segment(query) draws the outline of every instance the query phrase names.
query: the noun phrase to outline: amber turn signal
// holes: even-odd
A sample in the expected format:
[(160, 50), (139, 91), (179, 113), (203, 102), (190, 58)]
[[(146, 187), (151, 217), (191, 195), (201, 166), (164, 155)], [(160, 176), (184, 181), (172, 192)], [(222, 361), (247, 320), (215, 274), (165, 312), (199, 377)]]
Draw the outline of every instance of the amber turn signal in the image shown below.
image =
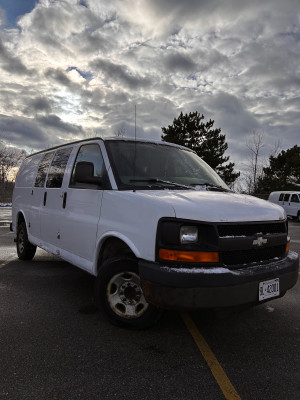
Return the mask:
[(196, 263), (201, 262), (206, 263), (215, 262), (213, 263), (219, 262), (219, 253), (217, 252), (198, 252), (180, 251), (174, 250), (160, 249), (159, 252), (159, 258), (164, 260), (180, 262), (192, 262)]

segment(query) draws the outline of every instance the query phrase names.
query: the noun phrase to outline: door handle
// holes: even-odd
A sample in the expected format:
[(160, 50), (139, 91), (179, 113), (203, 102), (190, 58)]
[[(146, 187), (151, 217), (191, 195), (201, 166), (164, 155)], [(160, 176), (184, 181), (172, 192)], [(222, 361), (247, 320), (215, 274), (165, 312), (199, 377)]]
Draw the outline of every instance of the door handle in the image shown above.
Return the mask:
[(63, 199), (63, 208), (66, 208), (67, 192), (64, 192)]
[(47, 192), (44, 192), (44, 194), (43, 205), (46, 206), (47, 196)]

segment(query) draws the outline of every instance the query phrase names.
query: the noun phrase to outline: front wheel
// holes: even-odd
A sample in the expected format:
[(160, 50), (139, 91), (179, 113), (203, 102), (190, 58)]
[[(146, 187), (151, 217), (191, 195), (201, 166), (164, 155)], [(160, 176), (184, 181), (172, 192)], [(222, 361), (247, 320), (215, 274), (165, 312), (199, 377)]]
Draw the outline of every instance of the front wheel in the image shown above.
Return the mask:
[(100, 309), (106, 318), (114, 324), (125, 327), (135, 329), (144, 329), (149, 327), (155, 323), (161, 314), (161, 310), (147, 302), (144, 296), (140, 283), (140, 279), (138, 273), (138, 261), (133, 258), (114, 258), (104, 262), (100, 269), (95, 285), (96, 298)]
[(299, 211), (296, 218), (299, 223), (300, 223), (300, 213)]
[(32, 245), (29, 241), (25, 222), (23, 221), (18, 224), (17, 231), (17, 238), (16, 242), (17, 252), (19, 259), (24, 260), (30, 260), (34, 257), (36, 250), (36, 246)]

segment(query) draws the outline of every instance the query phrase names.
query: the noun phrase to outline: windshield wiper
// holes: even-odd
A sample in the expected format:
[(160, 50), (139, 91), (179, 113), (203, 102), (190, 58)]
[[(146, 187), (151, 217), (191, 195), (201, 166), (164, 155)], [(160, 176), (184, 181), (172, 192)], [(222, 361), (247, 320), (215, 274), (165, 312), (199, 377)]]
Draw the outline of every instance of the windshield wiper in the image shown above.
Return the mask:
[(216, 191), (228, 192), (232, 192), (232, 191), (223, 187), (222, 186), (213, 184), (208, 182), (202, 183), (197, 184), (193, 183), (190, 185), (186, 185), (178, 183), (171, 181), (164, 180), (157, 178), (150, 178), (146, 179), (131, 179), (130, 182), (144, 182), (152, 184), (151, 183), (156, 184), (154, 183), (163, 184), (170, 185), (170, 186), (182, 188), (187, 189), (191, 189), (197, 191), (197, 186), (205, 186), (207, 190)]
[(195, 187), (177, 183), (175, 182), (164, 180), (156, 178), (150, 178), (148, 179), (131, 179), (130, 182), (139, 182), (154, 183), (158, 183), (170, 185), (176, 187), (187, 189), (197, 190)]
[(192, 183), (191, 185), (195, 186), (195, 189), (198, 186), (204, 186), (208, 189), (206, 190), (217, 191), (228, 192), (232, 192), (232, 191), (223, 187), (219, 185), (217, 185), (207, 182), (203, 183), (196, 183), (198, 184)]

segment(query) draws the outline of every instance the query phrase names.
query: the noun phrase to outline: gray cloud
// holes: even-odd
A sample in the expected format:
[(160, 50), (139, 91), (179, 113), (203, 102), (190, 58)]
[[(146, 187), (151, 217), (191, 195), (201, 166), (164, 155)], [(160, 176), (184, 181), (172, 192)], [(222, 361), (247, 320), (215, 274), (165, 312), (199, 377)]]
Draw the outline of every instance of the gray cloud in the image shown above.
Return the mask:
[(74, 36), (72, 45), (78, 47), (80, 51), (84, 54), (92, 54), (96, 52), (100, 51), (105, 54), (111, 49), (112, 42), (102, 36), (99, 31), (91, 32), (86, 31), (79, 34), (76, 38)]
[(226, 136), (232, 161), (239, 163), (246, 157), (245, 141), (254, 130), (264, 131), (270, 148), (279, 136), (284, 138), (283, 147), (288, 148), (299, 142), (299, 116), (300, 52), (298, 44), (300, 35), (298, 0), (263, 2), (256, 0), (246, 3), (239, 0), (228, 0), (224, 5), (218, 0), (207, 1), (201, 0), (142, 0), (138, 2), (127, 0), (92, 0), (81, 2), (76, 0), (52, 1), (43, 0), (38, 2), (33, 10), (18, 20), (18, 29), (2, 29), (0, 48), (2, 71), (0, 79), (0, 127), (2, 136), (20, 146), (44, 147), (47, 143), (55, 144), (92, 134), (111, 135), (121, 127), (125, 127), (128, 135), (132, 136), (134, 131), (134, 108), (137, 104), (137, 123), (139, 136), (159, 139), (162, 126), (168, 126), (180, 112), (200, 111), (207, 121), (211, 117)]
[(211, 98), (210, 104), (211, 110), (217, 110), (216, 114), (218, 119), (218, 124), (222, 127), (223, 131), (233, 135), (235, 137), (244, 137), (250, 133), (260, 128), (260, 125), (254, 115), (247, 110), (246, 106), (241, 103), (236, 97), (226, 93), (219, 93)]
[(64, 71), (60, 69), (48, 68), (45, 72), (45, 77), (53, 79), (55, 81), (60, 84), (69, 88), (73, 87), (74, 86), (73, 82), (69, 79), (67, 75)]
[(108, 82), (112, 83), (116, 81), (124, 85), (130, 89), (134, 90), (135, 89), (146, 88), (151, 85), (151, 81), (148, 77), (144, 77), (134, 72), (129, 70), (129, 68), (124, 65), (114, 63), (107, 60), (97, 59), (90, 63), (91, 67), (104, 74), (105, 77)]
[(39, 96), (40, 97), (36, 97), (29, 101), (29, 103), (26, 107), (24, 111), (26, 114), (30, 114), (32, 113), (34, 114), (39, 112), (50, 113), (51, 111), (51, 104), (49, 100), (45, 97)]
[(77, 125), (66, 123), (63, 121), (56, 115), (50, 115), (46, 116), (38, 116), (36, 119), (40, 124), (46, 128), (54, 128), (56, 131), (64, 133), (71, 133), (78, 134), (82, 133), (82, 127)]
[(12, 56), (8, 50), (7, 50), (2, 41), (0, 37), (0, 57), (1, 67), (5, 70), (11, 73), (21, 75), (32, 75), (33, 71), (28, 69), (27, 68), (24, 64), (18, 57)]
[(29, 118), (19, 117), (8, 117), (4, 115), (0, 115), (0, 130), (1, 138), (6, 142), (21, 147), (27, 146), (27, 148), (40, 149), (63, 142), (73, 140), (74, 137), (85, 137), (81, 126), (65, 123), (58, 117), (54, 115), (50, 115), (46, 117)]
[(48, 137), (44, 130), (35, 120), (27, 118), (21, 117), (9, 117), (5, 115), (0, 115), (0, 126), (1, 138), (7, 142), (17, 146), (23, 147), (24, 146), (36, 148), (40, 148), (47, 141)]
[(178, 52), (167, 55), (165, 61), (165, 66), (171, 71), (178, 71), (189, 72), (194, 71), (197, 69), (197, 65), (189, 55), (187, 56), (179, 52)]

